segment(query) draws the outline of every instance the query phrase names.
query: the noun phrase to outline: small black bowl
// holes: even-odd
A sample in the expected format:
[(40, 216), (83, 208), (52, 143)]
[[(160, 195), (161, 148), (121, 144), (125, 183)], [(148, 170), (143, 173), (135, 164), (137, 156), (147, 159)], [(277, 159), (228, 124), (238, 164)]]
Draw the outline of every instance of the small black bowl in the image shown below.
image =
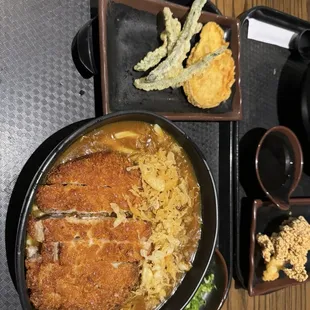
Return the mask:
[(175, 125), (165, 118), (153, 113), (138, 111), (132, 112), (123, 112), (112, 114), (92, 120), (70, 135), (59, 144), (48, 156), (35, 175), (30, 185), (24, 201), (17, 231), (15, 251), (15, 268), (17, 289), (23, 309), (32, 309), (29, 298), (25, 278), (25, 264), (24, 266), (25, 254), (26, 228), (28, 219), (34, 200), (36, 191), (39, 184), (59, 157), (65, 150), (82, 136), (107, 124), (123, 121), (142, 121), (159, 125), (167, 132), (174, 137), (176, 141), (180, 144), (188, 155), (194, 168), (198, 182), (201, 189), (201, 214), (202, 220), (201, 237), (191, 270), (187, 272), (183, 280), (173, 295), (159, 308), (163, 310), (170, 310), (183, 309), (193, 296), (202, 281), (207, 270), (214, 252), (218, 231), (218, 206), (216, 189), (212, 175), (205, 158), (199, 149), (186, 134)]

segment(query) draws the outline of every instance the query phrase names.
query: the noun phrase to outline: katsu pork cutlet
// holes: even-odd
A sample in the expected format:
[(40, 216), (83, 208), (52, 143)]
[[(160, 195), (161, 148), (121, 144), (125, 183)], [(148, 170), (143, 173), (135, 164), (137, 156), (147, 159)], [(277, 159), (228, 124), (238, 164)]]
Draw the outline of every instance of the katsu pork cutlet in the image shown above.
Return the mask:
[(142, 257), (140, 254), (141, 246), (141, 242), (119, 242), (99, 240), (94, 240), (75, 240), (63, 242), (44, 242), (41, 247), (40, 255), (43, 263), (52, 263), (57, 262), (61, 265), (78, 265), (90, 263), (97, 263), (101, 262), (108, 263), (132, 263), (141, 261)]
[(29, 253), (26, 261), (27, 275), (26, 279), (30, 294), (30, 299), (37, 309), (101, 309), (106, 310), (119, 309), (139, 283), (139, 262), (142, 258), (140, 252), (144, 243), (151, 235), (151, 224), (141, 221), (129, 220), (114, 228), (115, 218), (94, 218), (80, 219), (72, 217), (59, 218), (37, 219), (30, 217), (27, 230), (28, 236), (42, 244), (40, 253)]
[(51, 218), (39, 220), (35, 220), (34, 218), (30, 218), (28, 222), (28, 233), (31, 238), (39, 242), (60, 242), (71, 241), (75, 239), (89, 240), (96, 239), (123, 242), (121, 241), (134, 242), (145, 241), (151, 236), (151, 223), (129, 219), (125, 222), (115, 227), (114, 226), (116, 218), (88, 218), (80, 219), (72, 217), (66, 217), (64, 218)]
[(131, 291), (135, 289), (139, 281), (139, 268), (137, 263), (126, 263), (114, 264), (103, 262), (94, 262), (78, 264), (69, 264), (61, 265), (57, 263), (43, 263), (38, 260), (26, 260), (27, 275), (26, 279), (28, 287), (30, 290), (30, 299), (36, 309), (43, 310), (58, 310), (62, 309), (75, 310), (86, 310), (90, 309), (109, 310), (113, 310), (120, 309), (123, 303), (127, 300), (130, 295)]
[(87, 213), (94, 213), (99, 212), (110, 213), (114, 211), (111, 207), (111, 203), (115, 203), (119, 206), (121, 210), (129, 211), (129, 207), (127, 201), (128, 198), (133, 205), (137, 204), (140, 200), (125, 188), (120, 187), (118, 186), (113, 188), (97, 186), (88, 186), (55, 184), (53, 185), (43, 185), (39, 187), (36, 196), (36, 204), (40, 210), (46, 213), (70, 213), (74, 212)]
[(129, 171), (127, 169), (128, 167), (133, 166), (133, 164), (128, 157), (116, 152), (99, 152), (97, 153), (93, 153), (73, 160), (60, 165), (52, 170), (47, 177), (46, 184), (75, 184), (93, 186), (104, 186), (120, 188), (119, 187), (129, 190), (133, 185), (137, 186), (141, 186), (141, 180), (139, 171), (134, 169)]

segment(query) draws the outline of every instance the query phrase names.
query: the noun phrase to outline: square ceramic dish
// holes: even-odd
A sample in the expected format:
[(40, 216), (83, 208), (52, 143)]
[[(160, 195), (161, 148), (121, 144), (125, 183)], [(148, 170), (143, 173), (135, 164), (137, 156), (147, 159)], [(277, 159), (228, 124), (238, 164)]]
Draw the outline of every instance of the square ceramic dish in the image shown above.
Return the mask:
[[(256, 235), (259, 233), (266, 234), (269, 236), (274, 232), (278, 232), (282, 222), (290, 217), (304, 216), (307, 221), (310, 221), (310, 198), (295, 198), (290, 200), (290, 210), (286, 211), (281, 210), (277, 206), (270, 202), (263, 202), (260, 200), (255, 200), (253, 206), (252, 220), (250, 240), (250, 253), (248, 291), (250, 296), (261, 295), (290, 286), (300, 284), (300, 282), (289, 278), (280, 270), (280, 277), (273, 281), (265, 282), (261, 279), (266, 266), (265, 265), (261, 253), (261, 249), (256, 240)], [(309, 276), (308, 281), (310, 280), (310, 251), (308, 254), (308, 260), (305, 267)]]
[(239, 68), (239, 23), (236, 19), (205, 12), (200, 16), (200, 22), (205, 23), (212, 21), (217, 22), (225, 31), (226, 40), (229, 41), (236, 67), (235, 81), (230, 98), (215, 108), (205, 110), (195, 107), (188, 102), (182, 88), (147, 92), (136, 89), (133, 85), (133, 80), (144, 75), (139, 72), (134, 72), (133, 67), (145, 54), (159, 45), (158, 38), (157, 17), (164, 7), (169, 7), (175, 16), (184, 22), (189, 8), (166, 1), (154, 0), (100, 0), (98, 9), (101, 71), (101, 81), (103, 110), (105, 114), (113, 112), (141, 109), (161, 114), (173, 120), (204, 120), (217, 121), (240, 120), (242, 116)]

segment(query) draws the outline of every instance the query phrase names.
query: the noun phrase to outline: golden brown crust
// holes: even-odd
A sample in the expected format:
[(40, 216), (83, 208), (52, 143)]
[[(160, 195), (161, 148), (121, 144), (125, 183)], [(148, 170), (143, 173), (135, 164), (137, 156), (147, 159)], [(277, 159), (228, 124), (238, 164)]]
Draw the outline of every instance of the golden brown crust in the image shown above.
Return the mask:
[[(231, 88), (234, 82), (235, 66), (231, 50), (227, 50), (215, 58), (208, 67), (199, 74), (194, 75), (193, 77), (184, 83), (183, 88), (189, 102), (192, 104), (201, 108), (210, 108), (218, 106), (222, 102), (228, 99), (231, 93)], [(220, 26), (213, 22), (208, 22), (203, 28), (200, 35), (200, 40), (191, 51), (187, 61), (187, 66), (194, 64), (208, 54), (213, 52), (222, 46), (228, 44), (224, 39), (224, 32)]]
[(31, 214), (28, 219), (27, 226), (27, 234), (32, 238), (36, 240), (38, 239), (34, 236), (36, 236), (35, 227), (36, 220)]
[[(139, 280), (139, 263), (142, 258), (140, 253), (143, 243), (151, 236), (151, 223), (124, 218), (119, 210), (128, 210), (130, 205), (138, 203), (139, 199), (128, 191), (134, 186), (139, 188), (141, 184), (141, 178), (138, 170), (127, 171), (127, 168), (133, 165), (127, 157), (117, 153), (95, 153), (68, 162), (57, 167), (50, 172), (47, 179), (47, 185), (43, 185), (38, 188), (36, 199), (36, 203), (40, 210), (49, 213), (71, 212), (90, 213), (87, 218), (78, 218), (71, 214), (66, 217), (52, 217), (41, 219), (30, 216), (27, 228), (28, 235), (33, 239), (40, 242), (40, 252), (25, 261), (27, 270), (26, 279), (30, 294), (30, 299), (36, 309), (58, 310), (63, 309), (86, 310), (90, 309), (119, 310), (131, 293), (137, 287)], [(113, 210), (119, 218), (106, 217), (96, 212), (106, 212), (111, 213)]]
[(41, 242), (45, 241), (44, 240), (44, 230), (42, 225), (42, 221), (39, 221), (35, 219), (36, 218), (31, 215), (30, 215), (28, 220), (27, 227), (27, 232), (30, 237), (36, 241)]
[(134, 204), (138, 203), (138, 199), (129, 192), (128, 189), (119, 186), (111, 188), (110, 187), (92, 186), (69, 185), (55, 184), (53, 185), (44, 185), (39, 187), (36, 196), (36, 202), (39, 209), (46, 213), (69, 212), (105, 212), (110, 213), (114, 210), (110, 207), (110, 203), (117, 203), (122, 210), (128, 210), (129, 208), (125, 198), (125, 195), (129, 196), (130, 201)]
[[(85, 219), (81, 219), (69, 217), (63, 218), (51, 218), (37, 221), (43, 225), (44, 239), (47, 242), (59, 242), (70, 241), (75, 238), (79, 238), (83, 240), (95, 239), (99, 239), (113, 241), (122, 241), (137, 242), (143, 238), (148, 239), (151, 234), (151, 227), (150, 223), (130, 219), (125, 223), (123, 223), (116, 227), (113, 226), (115, 219), (113, 218)], [(31, 237), (35, 239), (36, 233), (33, 228), (35, 220), (29, 220), (28, 232)]]
[(42, 244), (41, 255), (43, 263), (57, 263), (61, 265), (80, 264), (95, 262), (115, 263), (122, 262), (139, 262), (142, 258), (140, 254), (141, 244), (137, 242), (107, 242), (99, 240), (93, 240), (87, 241), (75, 240), (77, 241), (65, 242), (45, 242)]
[(141, 184), (140, 175), (138, 170), (127, 171), (126, 168), (132, 166), (132, 164), (126, 156), (113, 152), (114, 153), (106, 152), (99, 152), (83, 156), (58, 166), (51, 171), (48, 176), (46, 182), (48, 184), (78, 184), (82, 185), (120, 187), (130, 189), (133, 185), (140, 186)]
[(138, 283), (139, 275), (139, 269), (137, 264), (123, 263), (116, 268), (112, 264), (103, 262), (94, 262), (77, 265), (59, 265), (55, 263), (42, 264), (39, 262), (26, 262), (28, 270), (27, 275), (27, 282), (28, 286), (31, 290), (30, 298), (36, 309), (52, 309), (77, 309), (81, 310), (96, 309), (106, 310), (117, 309), (128, 297), (130, 293)]
[(218, 24), (214, 22), (208, 22), (202, 29), (200, 35), (200, 39), (199, 41), (192, 50), (187, 60), (187, 66), (191, 65), (201, 59), (206, 55), (210, 53), (214, 52), (219, 48), (224, 45), (229, 45), (224, 39), (224, 32), (222, 28)]
[[(27, 275), (26, 279), (30, 294), (31, 301), (37, 309), (101, 309), (106, 310), (119, 309), (139, 282), (139, 268), (137, 263), (142, 259), (140, 252), (142, 245), (140, 238), (149, 238), (151, 231), (150, 225), (143, 222), (130, 220), (129, 223), (121, 224), (117, 227), (113, 227), (114, 219), (97, 219), (85, 220), (73, 218), (69, 218), (38, 220), (31, 218), (28, 227), (28, 232), (33, 235), (37, 233), (34, 228), (38, 222), (43, 228), (45, 241), (41, 245), (41, 256), (35, 260), (26, 260)], [(109, 242), (103, 240), (110, 239), (115, 241)], [(122, 239), (122, 242), (116, 242), (117, 239)]]
[(274, 246), (271, 241), (269, 237), (265, 235), (259, 234), (257, 236), (257, 241), (260, 246), (261, 246), (262, 250), (262, 255), (264, 259), (265, 262), (270, 262), (271, 256), (272, 255), (274, 254)]

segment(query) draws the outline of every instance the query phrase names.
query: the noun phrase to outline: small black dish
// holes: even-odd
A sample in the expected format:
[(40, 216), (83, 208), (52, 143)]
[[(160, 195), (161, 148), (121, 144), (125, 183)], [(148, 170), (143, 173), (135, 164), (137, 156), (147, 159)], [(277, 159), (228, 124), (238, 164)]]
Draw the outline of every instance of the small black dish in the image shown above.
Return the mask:
[[(265, 270), (266, 266), (261, 254), (261, 249), (256, 240), (256, 235), (259, 233), (266, 234), (269, 236), (274, 232), (279, 232), (279, 227), (283, 221), (291, 217), (303, 216), (309, 223), (310, 219), (310, 198), (295, 198), (289, 200), (290, 206), (290, 210), (282, 210), (277, 206), (271, 202), (263, 202), (260, 200), (255, 200), (253, 205), (252, 221), (250, 243), (250, 254), (249, 261), (250, 267), (248, 287), (249, 296), (263, 295), (286, 287), (300, 284), (300, 282), (289, 278), (282, 272), (280, 272), (280, 277), (274, 281), (264, 282), (262, 279), (263, 271)], [(310, 261), (308, 254), (308, 260), (305, 266), (308, 275), (310, 276)], [(310, 277), (309, 278), (305, 281), (310, 281)]]

